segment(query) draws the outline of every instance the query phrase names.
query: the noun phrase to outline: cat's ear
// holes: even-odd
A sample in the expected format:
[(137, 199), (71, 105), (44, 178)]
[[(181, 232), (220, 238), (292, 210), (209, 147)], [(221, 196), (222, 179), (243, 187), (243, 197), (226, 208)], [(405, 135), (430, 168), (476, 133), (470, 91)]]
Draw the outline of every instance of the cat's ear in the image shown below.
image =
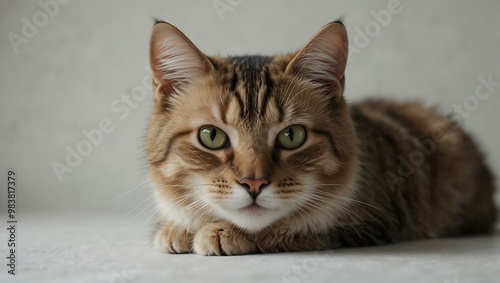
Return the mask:
[(341, 97), (344, 86), (344, 73), (346, 66), (348, 55), (348, 40), (346, 28), (341, 21), (336, 21), (325, 26), (295, 55), (286, 68), (286, 72), (293, 75), (298, 75), (312, 82), (319, 90), (340, 95)]
[(162, 96), (166, 96), (170, 95), (179, 88), (191, 82), (192, 80), (205, 75), (213, 69), (213, 66), (208, 59), (182, 32), (172, 25), (165, 22), (157, 22), (153, 28), (150, 44), (150, 62), (153, 75), (153, 82), (157, 100)]

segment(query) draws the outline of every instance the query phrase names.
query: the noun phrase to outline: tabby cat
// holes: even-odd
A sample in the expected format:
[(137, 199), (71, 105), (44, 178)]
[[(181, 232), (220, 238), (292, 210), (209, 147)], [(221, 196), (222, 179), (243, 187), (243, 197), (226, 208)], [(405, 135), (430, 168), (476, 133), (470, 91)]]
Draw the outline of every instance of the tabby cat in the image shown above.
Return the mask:
[(496, 215), (493, 200), (493, 178), (477, 146), (452, 120), (416, 103), (397, 103), (389, 101), (370, 101), (357, 104), (347, 104), (343, 95), (348, 48), (347, 31), (340, 20), (324, 26), (299, 52), (282, 56), (245, 56), (224, 58), (204, 55), (183, 33), (168, 23), (159, 21), (154, 25), (150, 45), (150, 54), (155, 102), (147, 136), (146, 149), (159, 215), (154, 244), (159, 250), (171, 253), (196, 253), (202, 255), (231, 255), (293, 251), (304, 251), (380, 244), (491, 231)]

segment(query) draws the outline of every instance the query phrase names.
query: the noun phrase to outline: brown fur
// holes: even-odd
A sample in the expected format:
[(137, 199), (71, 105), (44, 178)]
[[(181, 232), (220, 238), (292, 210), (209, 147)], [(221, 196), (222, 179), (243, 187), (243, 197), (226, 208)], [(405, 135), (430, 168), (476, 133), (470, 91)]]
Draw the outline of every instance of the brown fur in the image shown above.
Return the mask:
[[(347, 105), (343, 96), (345, 62), (347, 58), (347, 36), (342, 23), (336, 22), (326, 26), (299, 52), (287, 56), (222, 58), (205, 56), (177, 29), (166, 23), (155, 24), (151, 45), (151, 54), (156, 100), (148, 132), (146, 149), (160, 214), (159, 227), (154, 240), (158, 249), (171, 253), (194, 252), (205, 255), (230, 255), (263, 252), (302, 251), (350, 246), (369, 245), (463, 234), (489, 232), (495, 220), (495, 210), (492, 199), (493, 179), (478, 148), (469, 137), (450, 120), (416, 103), (400, 104), (388, 101), (376, 101)], [(248, 176), (255, 178), (265, 176), (271, 183), (273, 194), (283, 207), (291, 207), (288, 212), (264, 227), (237, 225), (220, 210), (230, 211), (231, 199), (236, 190), (243, 190), (238, 180)], [(306, 143), (295, 150), (282, 150), (272, 142), (279, 131), (291, 124), (302, 124), (307, 130)], [(197, 140), (198, 129), (204, 125), (214, 125), (226, 129), (231, 138), (228, 146), (220, 150), (207, 150)], [(318, 69), (327, 68), (318, 73), (307, 63), (318, 59)], [(171, 38), (177, 49), (165, 48)], [(182, 61), (187, 58), (196, 65), (192, 66)], [(326, 57), (316, 56), (325, 51)]]

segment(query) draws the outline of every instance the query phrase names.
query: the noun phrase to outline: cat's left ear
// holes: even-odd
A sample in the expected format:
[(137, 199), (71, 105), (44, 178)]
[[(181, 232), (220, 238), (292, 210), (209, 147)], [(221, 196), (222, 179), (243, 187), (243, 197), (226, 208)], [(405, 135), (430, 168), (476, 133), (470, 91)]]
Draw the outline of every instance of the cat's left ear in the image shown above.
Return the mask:
[(294, 75), (299, 75), (313, 83), (319, 90), (341, 96), (343, 91), (345, 79), (344, 76), (348, 55), (348, 40), (346, 28), (341, 21), (336, 21), (328, 24), (319, 31), (293, 58), (288, 65), (285, 72)]

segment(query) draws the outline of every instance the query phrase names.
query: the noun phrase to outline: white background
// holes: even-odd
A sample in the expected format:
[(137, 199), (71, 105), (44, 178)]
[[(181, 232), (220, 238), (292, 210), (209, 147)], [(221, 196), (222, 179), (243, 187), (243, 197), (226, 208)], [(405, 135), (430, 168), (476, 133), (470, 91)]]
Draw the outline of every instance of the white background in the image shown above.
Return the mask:
[[(146, 183), (122, 198), (112, 199), (147, 180), (147, 168), (143, 152), (144, 136), (152, 104), (152, 95), (148, 96), (122, 120), (120, 114), (112, 111), (111, 106), (123, 93), (128, 94), (148, 76), (148, 43), (153, 17), (158, 17), (177, 26), (203, 51), (211, 55), (262, 54), (270, 55), (295, 51), (326, 23), (343, 16), (352, 40), (375, 21), (372, 13), (387, 9), (389, 0), (371, 1), (245, 1), (219, 16), (211, 0), (199, 1), (73, 1), (59, 7), (59, 11), (24, 44), (20, 45), (16, 53), (7, 35), (12, 32), (22, 36), (23, 16), (33, 23), (33, 16), (43, 9), (34, 1), (0, 1), (0, 136), (1, 214), (6, 213), (6, 173), (9, 168), (15, 168), (18, 174), (18, 197), (19, 213), (42, 212), (86, 214), (108, 212), (132, 216), (151, 214), (150, 184)], [(348, 65), (346, 97), (349, 101), (385, 97), (401, 100), (419, 100), (428, 105), (436, 105), (443, 112), (473, 95), (479, 83), (478, 77), (492, 75), (494, 81), (500, 82), (500, 2), (495, 0), (485, 1), (419, 1), (401, 0), (402, 12), (392, 15), (390, 22), (370, 36), (368, 44), (350, 58)], [(484, 101), (463, 122), (466, 129), (474, 135), (481, 145), (495, 173), (500, 175), (500, 86)], [(66, 146), (74, 147), (85, 138), (81, 131), (95, 129), (103, 118), (110, 119), (115, 127), (71, 173), (64, 174), (62, 183), (58, 180), (52, 167), (53, 161), (65, 164)]]

